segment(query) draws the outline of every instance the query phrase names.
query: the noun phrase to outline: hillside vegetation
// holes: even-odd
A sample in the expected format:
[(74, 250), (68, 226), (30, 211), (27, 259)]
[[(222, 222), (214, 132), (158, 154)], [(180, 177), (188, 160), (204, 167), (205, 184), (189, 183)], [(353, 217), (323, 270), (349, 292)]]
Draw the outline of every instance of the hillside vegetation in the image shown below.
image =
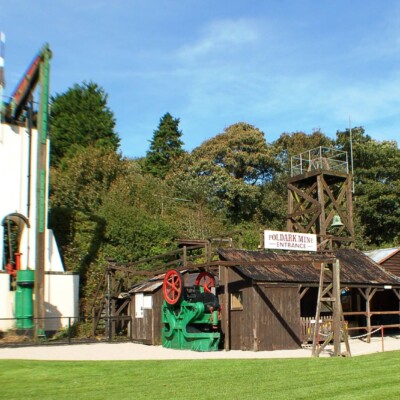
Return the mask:
[[(349, 131), (337, 132), (335, 141), (319, 131), (308, 134), (302, 132), (282, 133), (276, 141), (269, 143), (265, 134), (256, 127), (244, 122), (233, 124), (189, 152), (183, 151), (184, 135), (179, 129), (179, 120), (168, 113), (161, 117), (146, 155), (139, 159), (127, 159), (119, 150), (119, 138), (114, 129), (116, 120), (107, 105), (107, 94), (95, 83), (84, 83), (52, 98), (51, 134), (52, 146), (50, 224), (55, 233), (67, 270), (80, 272), (83, 297), (91, 297), (108, 258), (124, 263), (159, 254), (175, 248), (175, 238), (208, 238), (241, 231), (244, 248), (255, 249), (259, 243), (259, 229), (285, 230), (286, 223), (287, 183), (291, 156), (319, 146), (325, 146), (349, 151)], [(400, 245), (400, 152), (396, 142), (374, 140), (360, 127), (352, 129), (353, 143), (355, 192), (353, 197), (357, 246), (362, 249)]]

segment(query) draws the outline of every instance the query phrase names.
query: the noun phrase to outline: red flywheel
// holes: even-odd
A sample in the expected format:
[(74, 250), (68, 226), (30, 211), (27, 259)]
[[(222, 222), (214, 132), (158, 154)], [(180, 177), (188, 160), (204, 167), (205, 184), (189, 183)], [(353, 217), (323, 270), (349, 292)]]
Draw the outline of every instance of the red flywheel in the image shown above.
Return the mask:
[(211, 293), (211, 289), (216, 286), (215, 285), (215, 281), (214, 277), (211, 273), (203, 271), (197, 276), (195, 283), (198, 286), (203, 286), (205, 292)]
[(167, 272), (164, 279), (163, 284), (163, 293), (165, 301), (170, 305), (174, 305), (178, 303), (182, 296), (183, 292), (183, 280), (181, 274), (176, 270), (171, 269)]

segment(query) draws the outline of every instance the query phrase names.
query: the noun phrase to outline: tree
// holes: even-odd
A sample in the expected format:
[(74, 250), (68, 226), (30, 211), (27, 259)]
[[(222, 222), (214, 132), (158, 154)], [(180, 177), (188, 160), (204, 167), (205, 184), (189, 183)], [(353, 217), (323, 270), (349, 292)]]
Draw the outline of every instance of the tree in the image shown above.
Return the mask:
[(167, 221), (164, 215), (162, 205), (163, 184), (158, 179), (137, 173), (133, 173), (128, 176), (117, 181), (106, 195), (98, 214), (107, 221), (105, 233), (104, 253), (107, 257), (111, 257), (117, 261), (124, 262), (132, 261), (164, 253), (174, 247), (173, 240), (176, 236), (175, 227)]
[(182, 148), (183, 144), (181, 140), (182, 133), (178, 128), (180, 119), (174, 118), (167, 112), (160, 120), (158, 128), (154, 131), (149, 150), (146, 158), (144, 162), (145, 171), (150, 173), (155, 176), (164, 179), (171, 167), (172, 162), (181, 156), (185, 152)]
[[(397, 245), (400, 241), (400, 151), (396, 142), (392, 141), (376, 141), (366, 134), (362, 127), (357, 127), (352, 129), (354, 169), (354, 180), (355, 184), (354, 205), (356, 220), (361, 222), (367, 244), (372, 247)], [(350, 130), (337, 131), (337, 144), (340, 149), (350, 152)]]
[(272, 180), (278, 166), (271, 147), (266, 143), (263, 132), (251, 125), (246, 123), (237, 123), (226, 128), (224, 132), (205, 142), (193, 151), (190, 156), (183, 158), (181, 163), (177, 165), (168, 177), (182, 194), (189, 197), (193, 196), (198, 200), (208, 204), (214, 212), (223, 210), (233, 222), (252, 219), (259, 203), (261, 187), (264, 183)]
[(326, 136), (321, 131), (317, 130), (311, 134), (307, 134), (303, 132), (283, 133), (280, 136), (277, 140), (273, 142), (273, 145), (276, 150), (277, 157), (281, 162), (284, 169), (288, 173), (290, 169), (290, 163), (291, 157), (298, 155), (304, 152), (321, 146), (326, 147), (334, 147), (334, 141)]
[(115, 126), (115, 119), (113, 114), (107, 105), (107, 95), (102, 88), (92, 82), (87, 83), (85, 82), (81, 85), (76, 84), (65, 93), (59, 94), (52, 98), (50, 126), (51, 140), (51, 162), (54, 166), (59, 164), (63, 157), (81, 147), (93, 146), (107, 148), (116, 151), (118, 148), (120, 139), (114, 130)]
[(110, 188), (115, 180), (121, 175), (127, 175), (127, 166), (125, 161), (113, 150), (89, 146), (84, 148), (79, 148), (76, 153), (66, 155), (58, 168), (53, 168), (50, 175), (51, 189), (50, 201), (51, 207), (64, 207), (91, 213), (96, 212), (102, 202), (103, 198)]

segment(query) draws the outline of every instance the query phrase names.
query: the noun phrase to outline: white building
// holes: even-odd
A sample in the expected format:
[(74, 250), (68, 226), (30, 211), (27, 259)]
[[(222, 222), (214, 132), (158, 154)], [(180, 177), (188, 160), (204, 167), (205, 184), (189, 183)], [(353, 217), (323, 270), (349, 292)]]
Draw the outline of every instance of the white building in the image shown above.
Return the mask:
[[(38, 147), (37, 130), (33, 129), (30, 136), (27, 128), (5, 124), (0, 124), (0, 280), (0, 330), (6, 330), (15, 327), (15, 287), (12, 276), (7, 270), (7, 266), (15, 265), (15, 252), (20, 254), (20, 269), (36, 270), (36, 232), (37, 178), (37, 152)], [(77, 273), (65, 272), (62, 263), (57, 244), (51, 230), (45, 229), (45, 236), (46, 247), (45, 254), (44, 304), (45, 310), (45, 317), (54, 317), (45, 321), (45, 331), (53, 331), (68, 325), (68, 317), (77, 318), (79, 314), (79, 277)], [(45, 221), (47, 227), (48, 177), (44, 193), (38, 193), (43, 197), (46, 208)], [(9, 232), (13, 232), (12, 238)]]

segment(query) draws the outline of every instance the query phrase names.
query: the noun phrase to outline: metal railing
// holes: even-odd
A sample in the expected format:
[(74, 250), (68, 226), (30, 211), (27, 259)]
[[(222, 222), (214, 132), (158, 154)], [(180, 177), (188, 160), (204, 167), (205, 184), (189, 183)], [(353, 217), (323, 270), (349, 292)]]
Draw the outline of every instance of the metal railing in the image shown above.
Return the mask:
[(321, 146), (291, 157), (291, 177), (315, 170), (330, 170), (336, 172), (342, 172), (347, 174), (349, 172), (348, 167), (348, 159), (347, 152), (338, 150), (333, 148), (323, 147)]
[[(57, 317), (34, 318), (32, 317), (10, 318), (0, 318), (0, 334), (0, 347), (13, 346), (39, 345), (68, 344), (87, 343), (103, 341), (107, 341), (111, 342), (132, 341), (132, 335), (133, 329), (131, 316), (122, 316), (102, 317), (104, 329), (95, 336), (92, 334), (93, 318), (77, 317)], [(38, 332), (36, 328), (39, 320), (44, 320), (45, 331)]]

